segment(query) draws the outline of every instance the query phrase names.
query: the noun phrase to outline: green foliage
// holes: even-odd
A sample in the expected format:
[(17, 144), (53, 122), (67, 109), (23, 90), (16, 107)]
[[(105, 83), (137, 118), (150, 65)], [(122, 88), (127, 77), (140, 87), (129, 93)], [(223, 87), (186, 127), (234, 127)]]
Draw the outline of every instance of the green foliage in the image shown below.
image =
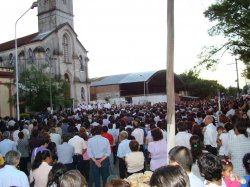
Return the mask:
[(53, 105), (54, 110), (56, 107), (63, 106), (68, 103), (67, 99), (65, 99), (64, 94), (65, 90), (69, 89), (69, 83), (68, 83), (64, 81), (56, 81), (52, 77), (50, 82), (50, 76), (45, 71), (46, 67), (42, 68), (44, 69), (38, 70), (34, 67), (29, 70), (23, 72), (20, 77), (20, 84), (22, 85), (20, 89), (20, 103), (24, 104), (30, 111), (40, 111), (50, 106), (50, 83), (51, 85), (51, 89)]
[(20, 116), (20, 118), (25, 118), (26, 119), (30, 118), (30, 114), (26, 113), (21, 113)]
[(218, 81), (212, 80), (207, 80), (201, 79), (198, 77), (198, 73), (191, 70), (189, 71), (179, 75), (179, 77), (183, 82), (187, 91), (189, 92), (189, 95), (198, 97), (203, 98), (205, 98), (211, 96), (217, 95), (217, 90), (225, 90), (225, 88), (221, 85), (216, 82)]
[[(218, 63), (219, 58), (223, 55), (226, 50), (238, 58), (245, 63), (247, 67), (248, 67), (250, 60), (250, 0), (217, 0), (217, 2), (209, 7), (204, 13), (205, 17), (211, 21), (216, 23), (211, 29), (210, 27), (209, 34), (212, 36), (219, 35), (223, 35), (227, 39), (226, 43), (220, 46), (212, 46), (204, 48), (199, 56), (201, 60), (199, 63), (199, 66), (204, 66), (208, 69)], [(250, 67), (246, 69), (249, 73)], [(250, 76), (247, 76), (248, 79)]]
[[(230, 87), (226, 89), (225, 94), (225, 96), (231, 97), (229, 96), (233, 97), (237, 97), (237, 95), (238, 89), (235, 87), (231, 87), (230, 85)], [(240, 93), (243, 91), (240, 89), (239, 92)]]

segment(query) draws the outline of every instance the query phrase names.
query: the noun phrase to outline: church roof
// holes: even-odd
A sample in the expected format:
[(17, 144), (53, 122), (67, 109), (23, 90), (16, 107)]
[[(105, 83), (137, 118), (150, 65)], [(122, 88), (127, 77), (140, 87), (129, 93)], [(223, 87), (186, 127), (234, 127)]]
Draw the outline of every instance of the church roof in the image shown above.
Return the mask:
[(123, 74), (107, 76), (104, 77), (94, 78), (91, 80), (91, 86), (100, 86), (109, 85), (120, 84), (136, 82), (142, 82), (149, 81), (147, 80), (159, 71), (150, 71), (146, 72), (141, 72), (133, 73)]
[[(36, 32), (38, 33), (34, 33), (23, 37), (17, 39), (17, 43), (18, 47), (19, 47), (26, 44), (32, 43), (32, 40), (40, 33)], [(0, 44), (0, 52), (3, 51), (9, 50), (15, 48), (15, 40), (13, 40)]]
[[(87, 53), (87, 51), (78, 39), (77, 36), (77, 35), (72, 27), (67, 23), (64, 23), (60, 25), (55, 29), (47, 32), (41, 33), (37, 32), (17, 39), (17, 43), (18, 47), (20, 47), (27, 44), (35, 42), (44, 40), (46, 38), (53, 33), (56, 32), (62, 28), (67, 25), (69, 26), (76, 36), (77, 40), (82, 47)], [(15, 40), (13, 40), (0, 44), (0, 52), (8, 50), (15, 48)]]

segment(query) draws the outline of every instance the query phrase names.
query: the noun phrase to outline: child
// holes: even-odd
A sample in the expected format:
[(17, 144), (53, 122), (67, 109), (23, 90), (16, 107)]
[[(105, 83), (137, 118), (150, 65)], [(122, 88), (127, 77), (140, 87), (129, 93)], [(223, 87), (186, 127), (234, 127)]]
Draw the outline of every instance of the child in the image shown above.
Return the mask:
[(222, 162), (222, 173), (223, 179), (227, 187), (240, 187), (239, 176), (235, 176), (232, 174), (233, 166), (231, 161), (229, 160), (223, 159)]
[(243, 160), (243, 164), (246, 171), (247, 175), (244, 176), (244, 180), (246, 181), (243, 181), (241, 187), (249, 187), (250, 185), (250, 153), (248, 153), (244, 155)]

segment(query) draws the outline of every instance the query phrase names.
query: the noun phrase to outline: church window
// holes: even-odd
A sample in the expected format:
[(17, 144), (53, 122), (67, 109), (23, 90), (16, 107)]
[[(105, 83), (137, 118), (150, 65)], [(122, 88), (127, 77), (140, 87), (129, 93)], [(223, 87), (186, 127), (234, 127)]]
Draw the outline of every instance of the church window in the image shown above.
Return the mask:
[(29, 48), (28, 53), (28, 59), (30, 63), (34, 63), (35, 59), (34, 53), (33, 52), (31, 48)]
[(70, 48), (69, 43), (69, 38), (66, 34), (64, 35), (63, 36), (63, 48), (64, 62), (69, 63), (69, 46)]
[(14, 57), (12, 53), (10, 53), (9, 56), (9, 64), (10, 66), (14, 66)]
[(79, 58), (80, 67), (80, 71), (84, 71), (84, 68), (82, 55), (80, 55)]
[(84, 87), (81, 87), (81, 99), (84, 100), (85, 100), (85, 92)]
[(45, 52), (45, 60), (49, 65), (51, 62), (51, 53), (49, 48), (47, 48)]

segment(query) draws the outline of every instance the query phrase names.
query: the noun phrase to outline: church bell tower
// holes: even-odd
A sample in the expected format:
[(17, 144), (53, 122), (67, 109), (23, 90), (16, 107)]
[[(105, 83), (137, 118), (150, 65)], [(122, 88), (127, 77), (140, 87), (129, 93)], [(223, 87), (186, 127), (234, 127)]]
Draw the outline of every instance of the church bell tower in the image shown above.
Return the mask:
[(73, 0), (39, 0), (38, 11), (38, 25), (39, 33), (42, 33), (54, 30), (56, 28), (60, 25), (64, 23), (68, 23), (72, 28), (74, 28), (73, 15)]

